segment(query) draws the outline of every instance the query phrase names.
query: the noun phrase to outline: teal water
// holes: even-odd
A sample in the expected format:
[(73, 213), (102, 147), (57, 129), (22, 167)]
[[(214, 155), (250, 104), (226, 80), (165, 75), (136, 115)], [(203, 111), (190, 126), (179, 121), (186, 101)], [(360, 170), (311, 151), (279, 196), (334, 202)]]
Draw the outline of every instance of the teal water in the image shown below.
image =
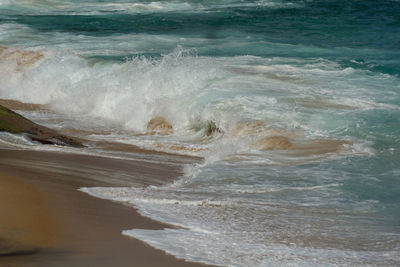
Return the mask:
[[(136, 188), (88, 188), (83, 190), (98, 197), (131, 202), (143, 215), (185, 228), (154, 231), (135, 229), (124, 232), (176, 256), (190, 260), (230, 266), (318, 265), (400, 265), (400, 1), (285, 1), (281, 0), (235, 1), (112, 1), (0, 0), (0, 46), (9, 48), (0, 54), (0, 97), (45, 105), (68, 120), (61, 121), (40, 112), (25, 115), (56, 128), (92, 131), (91, 140), (105, 140), (137, 145), (145, 148), (205, 157), (203, 163), (184, 167), (185, 175), (174, 183), (162, 187)], [(148, 121), (157, 116), (163, 116), (175, 129), (172, 135), (150, 135), (146, 128)], [(291, 148), (264, 149), (262, 143), (274, 136), (282, 136), (291, 142)], [(44, 57), (30, 64), (19, 64), (21, 49), (42, 53)], [(209, 134), (212, 127), (220, 129)]]

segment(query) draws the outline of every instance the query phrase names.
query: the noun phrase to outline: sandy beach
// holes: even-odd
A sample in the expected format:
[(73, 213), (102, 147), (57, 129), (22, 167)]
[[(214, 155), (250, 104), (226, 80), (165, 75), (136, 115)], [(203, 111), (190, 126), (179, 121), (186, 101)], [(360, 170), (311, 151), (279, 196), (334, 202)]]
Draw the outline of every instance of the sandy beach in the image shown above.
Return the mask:
[(120, 231), (133, 228), (150, 229), (162, 229), (168, 226), (141, 216), (131, 207), (105, 200), (98, 199), (76, 190), (81, 187), (94, 186), (108, 186), (161, 184), (180, 175), (179, 166), (131, 160), (124, 160), (62, 153), (0, 149), (0, 266), (7, 266), (202, 266), (206, 265), (185, 262), (158, 250), (152, 248), (141, 241), (122, 235)]

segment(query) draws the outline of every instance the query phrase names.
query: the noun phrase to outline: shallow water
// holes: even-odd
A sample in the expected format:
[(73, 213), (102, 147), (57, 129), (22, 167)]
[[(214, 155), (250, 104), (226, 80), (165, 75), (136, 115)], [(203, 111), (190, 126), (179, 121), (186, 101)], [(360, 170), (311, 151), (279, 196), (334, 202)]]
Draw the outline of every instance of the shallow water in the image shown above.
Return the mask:
[[(138, 188), (91, 188), (82, 190), (99, 197), (127, 201), (138, 207), (142, 214), (167, 223), (179, 225), (182, 229), (155, 231), (135, 229), (123, 232), (179, 257), (195, 261), (234, 266), (311, 265), (400, 265), (400, 48), (400, 2), (396, 1), (235, 1), (104, 1), (0, 1), (0, 47), (0, 94), (2, 98), (43, 105), (43, 109), (21, 111), (24, 115), (39, 123), (87, 138), (89, 147), (97, 142), (116, 142), (148, 149), (205, 157), (202, 163), (184, 165), (185, 175), (174, 183), (160, 187)], [(3, 142), (41, 149), (23, 137), (1, 134)], [(149, 120), (162, 117), (165, 121), (164, 128), (148, 129)], [(85, 153), (115, 154), (90, 147)], [(117, 157), (138, 156), (125, 151)]]

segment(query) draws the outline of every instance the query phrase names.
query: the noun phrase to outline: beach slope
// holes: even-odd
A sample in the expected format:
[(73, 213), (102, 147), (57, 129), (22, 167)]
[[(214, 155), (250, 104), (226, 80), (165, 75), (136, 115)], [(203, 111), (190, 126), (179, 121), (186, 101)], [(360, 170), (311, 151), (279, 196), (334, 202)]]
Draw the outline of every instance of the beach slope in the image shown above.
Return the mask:
[(197, 263), (189, 263), (152, 248), (141, 241), (122, 235), (120, 231), (133, 228), (152, 229), (162, 229), (168, 226), (141, 216), (131, 207), (92, 197), (77, 190), (81, 187), (94, 186), (115, 186), (130, 185), (141, 186), (162, 184), (180, 175), (179, 165), (169, 165), (165, 164), (60, 153), (0, 149), (0, 265), (13, 266), (205, 266)]

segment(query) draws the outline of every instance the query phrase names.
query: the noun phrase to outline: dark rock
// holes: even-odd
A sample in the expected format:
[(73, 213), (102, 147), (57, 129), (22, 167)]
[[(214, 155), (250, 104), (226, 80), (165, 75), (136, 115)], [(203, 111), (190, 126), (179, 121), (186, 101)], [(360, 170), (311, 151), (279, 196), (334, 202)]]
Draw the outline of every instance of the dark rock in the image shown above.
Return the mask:
[(77, 138), (71, 137), (61, 134), (56, 131), (43, 126), (37, 124), (29, 120), (15, 112), (0, 105), (0, 131), (4, 131), (9, 132), (15, 134), (26, 134), (31, 140), (39, 142), (43, 144), (52, 144), (66, 146), (80, 147), (84, 147), (81, 140)]
[(218, 127), (217, 126), (215, 122), (213, 121), (207, 121), (206, 131), (206, 135), (209, 136), (210, 136), (216, 133), (222, 133), (222, 130)]

